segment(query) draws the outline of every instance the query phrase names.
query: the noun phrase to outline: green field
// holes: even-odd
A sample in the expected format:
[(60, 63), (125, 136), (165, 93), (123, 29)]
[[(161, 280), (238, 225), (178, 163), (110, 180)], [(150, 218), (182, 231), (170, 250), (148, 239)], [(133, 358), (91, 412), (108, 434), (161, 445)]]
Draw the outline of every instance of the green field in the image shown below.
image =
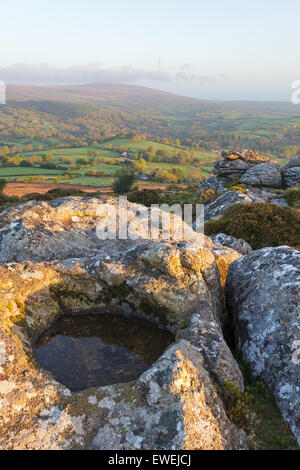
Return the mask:
[[(129, 148), (131, 152), (142, 152), (148, 150), (149, 146), (153, 146), (158, 150), (163, 150), (173, 155), (184, 150), (182, 148), (146, 140), (137, 141), (130, 139), (116, 138), (105, 142), (97, 146), (87, 146), (75, 148), (46, 149), (20, 153), (20, 157), (25, 160), (34, 155), (40, 156), (50, 154), (54, 156), (53, 163), (58, 164), (58, 163), (68, 171), (68, 164), (64, 164), (59, 160), (63, 157), (72, 157), (75, 162), (80, 158), (92, 159), (89, 155), (89, 151), (96, 151), (98, 156), (104, 159), (104, 163), (96, 165), (84, 166), (73, 170), (76, 175), (71, 178), (64, 178), (59, 181), (65, 183), (99, 186), (106, 186), (111, 185), (113, 177), (117, 170), (125, 165), (119, 164), (109, 164), (113, 160), (118, 160), (120, 157), (120, 152), (112, 149), (103, 148), (109, 144), (114, 148), (125, 149)], [(205, 177), (209, 176), (213, 162), (216, 158), (216, 154), (211, 152), (199, 152), (193, 152), (195, 157), (201, 161), (201, 167), (195, 167), (158, 162), (147, 162), (146, 172), (151, 172), (157, 169), (165, 170), (169, 170), (176, 167), (181, 169), (185, 175), (193, 173)], [(23, 180), (29, 177), (39, 176), (46, 177), (48, 182), (52, 182), (56, 176), (63, 176), (65, 170), (49, 169), (44, 169), (36, 166), (32, 167), (20, 167), (13, 166), (0, 168), (0, 178), (4, 178), (8, 180)], [(100, 170), (105, 172), (105, 176), (87, 176), (86, 173), (90, 170)]]
[(8, 179), (8, 180), (23, 177), (25, 178), (29, 176), (42, 175), (52, 177), (63, 174), (63, 170), (53, 170), (43, 169), (32, 167), (28, 168), (20, 167), (6, 167), (4, 168), (0, 168), (0, 177)]

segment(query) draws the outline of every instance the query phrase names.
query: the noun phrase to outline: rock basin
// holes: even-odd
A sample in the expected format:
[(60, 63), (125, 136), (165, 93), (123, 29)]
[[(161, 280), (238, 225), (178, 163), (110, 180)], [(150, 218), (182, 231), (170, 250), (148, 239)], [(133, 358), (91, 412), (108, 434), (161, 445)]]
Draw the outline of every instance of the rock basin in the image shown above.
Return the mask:
[[(224, 283), (229, 263), (242, 256), (228, 247), (216, 247), (207, 236), (200, 246), (183, 240), (155, 241), (148, 239), (124, 242), (120, 240), (100, 242), (95, 235), (97, 205), (107, 199), (67, 198), (49, 204), (31, 203), (6, 211), (0, 221), (0, 241), (2, 248), (3, 263), (0, 267), (0, 449), (246, 449), (247, 445), (245, 434), (229, 420), (215, 384), (233, 382), (239, 389), (243, 390), (243, 376), (221, 332), (227, 318), (222, 304), (221, 269)], [(121, 311), (129, 318), (140, 318), (151, 321), (172, 332), (175, 338), (174, 343), (164, 351), (152, 365), (135, 380), (112, 385), (91, 387), (81, 391), (74, 391), (53, 378), (35, 359), (33, 346), (38, 339), (62, 314), (69, 315), (96, 310), (111, 316)]]

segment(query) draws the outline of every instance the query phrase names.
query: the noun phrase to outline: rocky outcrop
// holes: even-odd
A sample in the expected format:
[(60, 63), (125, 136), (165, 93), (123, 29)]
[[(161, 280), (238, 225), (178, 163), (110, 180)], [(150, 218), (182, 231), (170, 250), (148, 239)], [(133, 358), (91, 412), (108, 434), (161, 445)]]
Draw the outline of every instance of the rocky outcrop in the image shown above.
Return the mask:
[(213, 235), (210, 237), (214, 244), (216, 245), (229, 247), (241, 254), (245, 255), (251, 252), (252, 250), (251, 246), (244, 240), (242, 239), (238, 239), (232, 236), (221, 233), (217, 233), (219, 234)]
[(261, 156), (255, 151), (246, 151), (242, 152), (222, 152), (222, 160), (215, 161), (213, 168), (213, 173), (220, 178), (224, 178), (228, 180), (239, 178), (248, 170), (254, 166), (258, 164), (265, 163), (269, 161), (269, 159)]
[(299, 268), (300, 264), (300, 252), (286, 246), (275, 248), (267, 248), (253, 252), (236, 261), (230, 266), (226, 286), (226, 294), (228, 307), (231, 314), (234, 327), (236, 345), (242, 352), (244, 360), (249, 364), (254, 375), (262, 379), (273, 392), (284, 419), (290, 426), (300, 445), (300, 306), (299, 302), (300, 288)]
[(244, 193), (240, 191), (231, 190), (233, 191), (229, 191), (222, 195), (214, 201), (204, 206), (204, 217), (205, 221), (210, 220), (223, 214), (227, 209), (229, 207), (234, 204), (241, 203), (246, 203), (250, 204), (252, 202), (251, 198)]
[(231, 206), (238, 203), (244, 203), (248, 204), (257, 203), (270, 203), (275, 204), (281, 206), (286, 206), (288, 205), (284, 199), (279, 195), (274, 194), (267, 192), (255, 189), (247, 189), (243, 191), (245, 192), (240, 191), (232, 190), (225, 193), (218, 198), (214, 201), (206, 205), (204, 209), (204, 216), (205, 222), (221, 215)]
[(215, 162), (212, 171), (215, 176), (202, 180), (199, 186), (200, 190), (212, 189), (220, 195), (226, 192), (227, 186), (233, 183), (247, 185), (253, 187), (263, 188), (269, 191), (273, 189), (286, 189), (300, 182), (300, 156), (292, 157), (287, 164), (281, 167), (274, 162), (270, 162), (268, 158), (263, 157), (254, 151), (245, 151), (243, 152), (222, 152), (222, 159)]
[(283, 183), (279, 165), (277, 165), (270, 163), (263, 163), (255, 166), (247, 170), (241, 178), (239, 182), (252, 186), (256, 186), (270, 188), (281, 188)]
[(226, 183), (226, 179), (219, 178), (215, 176), (213, 176), (202, 180), (199, 185), (199, 191), (204, 191), (211, 190), (215, 191), (218, 195), (225, 193), (227, 190)]
[(227, 151), (229, 152), (223, 151), (222, 152), (222, 157), (230, 161), (241, 160), (253, 164), (265, 163), (269, 161), (268, 157), (264, 157), (257, 152), (258, 151), (250, 150), (246, 150), (239, 152), (240, 151), (233, 152)]
[(287, 188), (291, 187), (299, 183), (300, 183), (300, 156), (295, 156), (290, 159), (288, 163), (283, 166), (281, 170), (284, 184), (284, 187)]
[(295, 185), (300, 183), (300, 167), (292, 167), (294, 168), (289, 168), (283, 171), (283, 176), (284, 186), (285, 188), (289, 188)]
[(299, 167), (300, 167), (300, 156), (295, 156), (291, 158), (290, 159), (282, 168), (282, 170), (286, 170), (290, 168)]
[[(215, 385), (233, 382), (238, 389), (243, 390), (243, 376), (223, 337), (222, 325), (228, 321), (223, 308), (219, 266), (223, 265), (225, 280), (230, 258), (239, 259), (240, 254), (229, 248), (215, 246), (209, 238), (195, 234), (195, 239), (150, 240), (144, 229), (149, 210), (142, 206), (128, 205), (129, 212), (127, 221), (118, 212), (116, 199), (105, 196), (97, 198), (66, 198), (48, 203), (30, 203), (5, 211), (0, 218), (0, 251), (2, 264), (0, 271), (0, 448), (5, 449), (189, 449), (243, 449), (247, 447), (244, 433), (229, 421)], [(74, 393), (55, 381), (52, 376), (37, 365), (33, 358), (33, 343), (64, 311), (72, 314), (89, 310), (110, 314), (119, 313), (147, 318), (173, 331), (177, 341), (137, 381), (109, 387), (101, 387)], [(138, 227), (133, 224), (137, 209), (141, 219), (139, 229), (145, 238), (102, 240), (97, 237), (98, 228), (107, 212), (106, 204), (110, 204), (109, 213), (116, 209), (118, 227), (126, 225), (131, 232)], [(174, 219), (175, 225), (183, 221)]]

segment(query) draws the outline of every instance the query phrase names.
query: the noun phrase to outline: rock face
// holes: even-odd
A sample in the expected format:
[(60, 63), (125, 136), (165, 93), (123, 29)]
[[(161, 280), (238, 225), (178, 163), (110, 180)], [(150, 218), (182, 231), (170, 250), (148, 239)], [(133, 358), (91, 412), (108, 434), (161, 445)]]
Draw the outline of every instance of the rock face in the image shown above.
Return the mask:
[(204, 209), (204, 217), (205, 221), (210, 220), (223, 214), (231, 205), (239, 203), (244, 203), (249, 204), (262, 202), (275, 204), (281, 206), (287, 206), (286, 202), (283, 198), (278, 195), (255, 189), (248, 189), (243, 192), (234, 190), (226, 192), (214, 201), (206, 205)]
[(213, 168), (213, 174), (219, 177), (227, 179), (227, 180), (239, 178), (248, 170), (254, 166), (258, 164), (269, 162), (268, 158), (260, 156), (257, 152), (253, 151), (245, 151), (243, 152), (222, 152), (222, 156), (223, 160), (215, 161)]
[[(5, 211), (0, 218), (0, 247), (1, 259), (0, 280), (0, 448), (5, 449), (190, 449), (245, 449), (247, 445), (244, 433), (229, 421), (215, 385), (233, 381), (238, 389), (243, 390), (243, 377), (223, 337), (222, 326), (227, 320), (223, 307), (219, 265), (223, 268), (222, 278), (225, 283), (229, 260), (240, 258), (240, 254), (229, 248), (215, 246), (209, 238), (195, 234), (195, 240), (152, 240), (145, 238), (122, 240), (99, 240), (97, 229), (106, 212), (98, 207), (110, 203), (110, 214), (117, 204), (113, 197), (96, 198), (66, 198), (48, 203), (30, 203)], [(120, 313), (148, 318), (170, 329), (176, 335), (176, 342), (135, 382), (91, 389), (74, 393), (55, 381), (51, 375), (39, 367), (33, 359), (33, 343), (64, 311), (70, 314), (90, 310), (108, 314)], [(131, 212), (125, 224), (132, 228), (135, 205), (128, 205)], [(140, 230), (143, 230), (148, 209), (138, 206), (139, 213), (143, 212)], [(118, 226), (124, 222), (119, 212)]]
[(234, 160), (230, 160), (226, 159), (224, 160), (220, 160), (215, 162), (213, 166), (213, 172), (217, 177), (224, 178), (228, 180), (239, 178), (250, 168), (251, 168), (252, 164), (240, 159)]
[(263, 188), (269, 191), (273, 189), (286, 189), (300, 182), (300, 156), (292, 157), (287, 164), (282, 167), (274, 163), (270, 162), (268, 158), (263, 157), (254, 151), (246, 151), (242, 152), (222, 152), (222, 159), (215, 162), (212, 171), (215, 176), (202, 180), (199, 186), (199, 191), (203, 190), (212, 189), (220, 195), (226, 193), (228, 184), (236, 180), (235, 184), (241, 184), (253, 187)]
[(199, 184), (199, 191), (206, 191), (210, 189), (214, 190), (216, 193), (221, 194), (225, 193), (227, 190), (226, 183), (226, 179), (219, 178), (215, 176), (213, 176), (202, 180)]
[(250, 204), (252, 201), (252, 199), (241, 191), (231, 190), (233, 191), (229, 191), (222, 195), (214, 201), (206, 205), (204, 209), (204, 217), (205, 221), (210, 220), (223, 214), (227, 209), (229, 207), (234, 204), (241, 203), (246, 203)]
[(286, 170), (290, 168), (299, 167), (300, 167), (300, 156), (295, 156), (291, 158), (290, 159), (282, 168), (282, 170)]
[(275, 248), (267, 248), (253, 252), (236, 261), (230, 266), (226, 286), (226, 294), (228, 307), (232, 316), (232, 322), (235, 328), (235, 339), (237, 347), (241, 350), (245, 361), (249, 363), (253, 374), (263, 380), (273, 392), (284, 419), (290, 426), (300, 445), (300, 305), (299, 301), (300, 287), (300, 252), (286, 246)]
[(262, 163), (251, 168), (247, 170), (245, 174), (241, 177), (240, 182), (251, 186), (257, 186), (271, 188), (281, 188), (283, 184), (279, 165), (277, 165), (270, 163)]
[(107, 416), (92, 442), (91, 448), (105, 450), (123, 449), (127, 450), (138, 449), (178, 449), (182, 448), (200, 450), (245, 449), (245, 438), (228, 419), (224, 412), (223, 405), (217, 394), (212, 381), (203, 364), (203, 359), (196, 349), (187, 342), (182, 340), (177, 344), (172, 346), (155, 366), (141, 376), (133, 388), (133, 395), (143, 406), (137, 406), (128, 400), (118, 401), (118, 390), (110, 389), (107, 399), (101, 399), (100, 406), (107, 409)]
[(283, 171), (283, 176), (284, 184), (285, 188), (288, 188), (300, 183), (300, 166), (298, 167), (289, 168)]
[(251, 246), (244, 240), (242, 239), (238, 239), (232, 236), (221, 233), (220, 233), (210, 237), (214, 244), (221, 246), (225, 246), (229, 247), (243, 255), (245, 255), (251, 252), (252, 250)]
[(300, 156), (295, 156), (290, 159), (288, 163), (282, 167), (282, 175), (285, 189), (293, 186), (300, 182)]

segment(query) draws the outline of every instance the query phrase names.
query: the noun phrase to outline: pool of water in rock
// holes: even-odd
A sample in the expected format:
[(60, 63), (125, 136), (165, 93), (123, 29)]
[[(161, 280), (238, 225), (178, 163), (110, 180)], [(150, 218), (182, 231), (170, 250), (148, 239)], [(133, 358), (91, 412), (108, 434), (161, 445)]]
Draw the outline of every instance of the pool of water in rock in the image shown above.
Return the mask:
[(156, 360), (160, 357), (165, 350), (174, 340), (173, 334), (146, 320), (118, 315), (83, 314), (74, 316), (62, 316), (37, 341), (34, 348), (35, 358), (41, 366), (51, 372), (57, 381), (63, 384), (73, 391), (80, 391), (91, 387), (109, 385), (135, 380)]

